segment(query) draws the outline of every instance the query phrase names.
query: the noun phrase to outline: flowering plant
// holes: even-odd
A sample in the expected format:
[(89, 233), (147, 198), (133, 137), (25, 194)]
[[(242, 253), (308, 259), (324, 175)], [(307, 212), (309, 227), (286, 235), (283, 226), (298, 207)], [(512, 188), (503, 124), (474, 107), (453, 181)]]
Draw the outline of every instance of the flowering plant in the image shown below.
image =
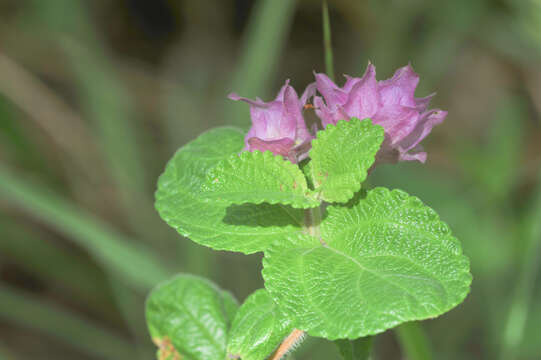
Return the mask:
[(447, 112), (438, 109), (426, 110), (433, 95), (421, 98), (415, 98), (414, 93), (420, 78), (409, 65), (398, 69), (391, 79), (376, 81), (376, 71), (374, 65), (369, 64), (363, 77), (357, 78), (346, 76), (347, 81), (341, 89), (324, 74), (316, 74), (317, 89), (323, 95), (314, 97), (316, 112), (321, 119), (324, 126), (335, 123), (340, 120), (355, 117), (360, 119), (371, 118), (374, 123), (382, 126), (385, 130), (386, 140), (378, 154), (378, 158), (388, 161), (403, 161), (416, 160), (424, 163), (426, 159), (426, 153), (421, 151), (420, 143), (430, 132), (432, 127), (440, 123), (445, 119)]
[[(147, 301), (147, 317), (151, 335), (159, 347), (159, 359), (280, 359), (307, 334), (335, 341), (346, 359), (351, 359), (357, 344), (367, 345), (369, 337), (405, 322), (436, 317), (461, 303), (467, 294), (471, 280), (468, 260), (462, 253), (460, 243), (432, 209), (403, 191), (363, 186), (369, 170), (379, 162), (426, 161), (426, 153), (420, 151), (420, 143), (446, 115), (445, 111), (427, 109), (431, 96), (417, 99), (414, 94), (419, 78), (409, 65), (397, 70), (390, 80), (376, 81), (374, 66), (370, 64), (362, 78), (348, 77), (342, 89), (323, 74), (318, 74), (300, 98), (287, 81), (273, 101), (250, 100), (231, 93), (230, 99), (248, 102), (253, 125), (247, 134), (231, 126), (211, 130), (180, 149), (170, 161), (157, 184), (156, 207), (163, 219), (181, 234), (200, 244), (218, 250), (238, 251), (247, 254), (264, 252), (262, 276), (266, 287), (256, 291), (239, 306), (233, 296), (206, 280), (183, 274), (157, 287)], [(313, 107), (322, 124), (309, 130), (303, 118), (303, 109)]]

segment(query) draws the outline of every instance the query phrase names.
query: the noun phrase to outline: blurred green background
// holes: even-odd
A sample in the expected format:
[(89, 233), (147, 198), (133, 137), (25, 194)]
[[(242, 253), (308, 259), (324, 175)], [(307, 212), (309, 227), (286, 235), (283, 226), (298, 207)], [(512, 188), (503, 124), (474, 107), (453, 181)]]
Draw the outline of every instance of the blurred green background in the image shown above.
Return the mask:
[[(180, 237), (160, 219), (153, 207), (153, 194), (157, 178), (176, 149), (211, 127), (226, 124), (249, 126), (248, 106), (225, 99), (230, 90), (249, 97), (272, 98), (287, 77), (300, 93), (313, 78), (312, 71), (325, 71), (322, 41), (321, 2), (314, 0), (0, 0), (0, 359), (152, 359), (155, 354), (144, 323), (144, 297), (156, 283), (179, 271), (207, 276), (241, 300), (262, 285), (259, 255), (250, 256), (209, 250)], [(450, 111), (446, 120), (424, 143), (428, 156), (427, 164), (382, 165), (368, 178), (371, 184), (403, 188), (437, 210), (460, 239), (471, 262), (474, 279), (471, 293), (464, 304), (438, 319), (423, 322), (417, 341), (429, 341), (432, 355), (409, 351), (409, 359), (541, 359), (541, 0), (329, 0), (336, 73), (361, 76), (369, 59), (377, 66), (379, 80), (390, 76), (395, 69), (410, 62), (422, 78), (416, 96), (437, 92), (433, 106)], [(376, 339), (374, 359), (404, 359), (404, 333), (388, 331)], [(338, 357), (334, 344), (311, 338), (293, 355), (297, 359), (333, 359)]]

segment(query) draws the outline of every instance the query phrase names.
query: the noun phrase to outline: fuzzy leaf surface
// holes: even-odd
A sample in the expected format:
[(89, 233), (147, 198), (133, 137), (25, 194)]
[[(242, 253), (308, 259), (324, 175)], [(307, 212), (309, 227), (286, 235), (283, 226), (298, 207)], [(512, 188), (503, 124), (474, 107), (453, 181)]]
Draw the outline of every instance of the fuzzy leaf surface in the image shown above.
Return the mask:
[(169, 162), (164, 172), (159, 178), (155, 205), (161, 217), (181, 234), (200, 244), (219, 250), (239, 251), (248, 254), (265, 250), (277, 237), (291, 235), (301, 231), (304, 217), (303, 211), (286, 205), (254, 204), (233, 205), (207, 200), (201, 190), (202, 185), (206, 180), (206, 173), (220, 162), (241, 151), (244, 145), (244, 133), (236, 128), (224, 127), (214, 129), (201, 135), (195, 140), (180, 148)]
[(379, 149), (384, 138), (384, 131), (381, 126), (372, 124), (370, 119), (361, 120), (353, 118), (349, 121), (341, 120), (335, 125), (327, 125), (326, 129), (317, 133), (317, 139), (313, 140), (310, 154), (314, 186), (322, 199), (327, 201), (344, 203), (351, 199), (355, 193), (359, 191), (361, 184), (366, 178), (368, 170), (375, 161), (375, 156)]
[(295, 208), (309, 208), (319, 206), (321, 201), (315, 199), (314, 195), (308, 188), (306, 179), (298, 166), (268, 151), (263, 152), (253, 151), (230, 156), (227, 160), (221, 162), (207, 174), (207, 180), (202, 190), (206, 197), (213, 200), (220, 201), (230, 204), (239, 204), (248, 203), (259, 204), (264, 202), (272, 204), (281, 204), (290, 205)]
[(435, 212), (420, 201), (402, 191), (377, 188), (368, 192), (367, 197), (353, 200), (346, 206), (328, 206), (328, 215), (321, 224), (321, 240), (305, 235), (290, 237), (287, 241), (274, 243), (265, 253), (263, 274), (265, 286), (281, 310), (292, 319), (295, 327), (307, 331), (309, 335), (324, 337), (331, 339), (346, 338), (353, 339), (382, 332), (403, 322), (432, 318), (445, 313), (463, 301), (468, 292), (471, 281), (469, 270), (469, 261), (462, 253), (460, 243), (452, 235), (447, 225), (441, 221)]
[(233, 321), (227, 347), (227, 352), (231, 357), (240, 356), (242, 360), (259, 360), (267, 358), (292, 330), (291, 321), (281, 313), (266, 290), (260, 289), (249, 296), (241, 306), (238, 311)]
[(175, 277), (157, 286), (150, 294), (146, 304), (146, 315), (149, 331), (155, 343), (160, 347), (159, 356), (166, 357), (177, 353), (182, 359), (197, 360), (225, 360), (228, 331), (238, 306), (235, 300), (230, 293), (223, 291), (209, 281), (205, 279), (189, 275), (178, 275)]

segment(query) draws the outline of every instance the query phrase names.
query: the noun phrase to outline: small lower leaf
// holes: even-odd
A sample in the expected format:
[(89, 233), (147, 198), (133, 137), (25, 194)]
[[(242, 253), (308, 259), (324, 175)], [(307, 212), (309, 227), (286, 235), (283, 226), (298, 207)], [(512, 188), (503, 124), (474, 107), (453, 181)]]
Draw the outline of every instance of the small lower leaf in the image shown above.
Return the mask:
[(223, 291), (207, 280), (189, 275), (177, 275), (176, 277), (157, 286), (150, 294), (146, 306), (146, 314), (149, 330), (153, 340), (158, 347), (158, 359), (191, 360), (223, 360), (226, 355), (226, 346), (229, 327), (238, 307), (236, 301), (230, 293)]
[(243, 360), (259, 360), (264, 359), (272, 353), (272, 352), (293, 329), (291, 325), (291, 321), (285, 317), (279, 310), (266, 290), (260, 289), (250, 295), (240, 307), (233, 321), (230, 333), (227, 347), (227, 351), (230, 357), (234, 358), (239, 356)]
[(383, 188), (377, 188), (368, 192), (367, 196), (348, 206), (328, 206), (328, 215), (321, 224), (321, 240), (304, 234), (274, 243), (265, 253), (263, 274), (265, 286), (281, 310), (292, 319), (294, 327), (304, 330), (310, 335), (332, 339), (345, 338), (353, 339), (382, 332), (404, 322), (435, 317), (444, 313), (462, 302), (469, 291), (471, 280), (468, 260), (463, 254), (458, 240), (452, 236), (448, 226), (440, 221), (436, 213), (418, 199), (398, 190), (390, 191)]

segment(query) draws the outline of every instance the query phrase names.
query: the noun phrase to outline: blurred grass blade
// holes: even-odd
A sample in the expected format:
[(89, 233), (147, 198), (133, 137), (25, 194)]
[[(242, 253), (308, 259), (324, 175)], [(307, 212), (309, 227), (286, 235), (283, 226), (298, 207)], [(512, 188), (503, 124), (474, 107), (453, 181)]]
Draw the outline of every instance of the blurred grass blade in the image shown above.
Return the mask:
[[(92, 122), (98, 143), (103, 154), (121, 199), (127, 221), (143, 240), (152, 240), (155, 245), (159, 244), (164, 246), (165, 236), (152, 236), (163, 227), (153, 209), (148, 174), (145, 170), (143, 158), (152, 159), (152, 148), (142, 149), (141, 143), (147, 143), (146, 139), (147, 133), (141, 129), (135, 101), (120, 79), (110, 55), (90, 18), (89, 4), (79, 0), (59, 0), (48, 2), (33, 0), (32, 15), (41, 21), (54, 42), (58, 43), (65, 53), (78, 85), (77, 91), (80, 99), (85, 117)], [(63, 9), (59, 13), (56, 9)]]
[(424, 331), (419, 322), (408, 322), (396, 328), (395, 331), (404, 356), (409, 360), (432, 360), (432, 351), (430, 347), (429, 341)]
[[(45, 27), (59, 44), (63, 47), (74, 70), (76, 77), (79, 82), (83, 105), (90, 115), (90, 120), (95, 121), (101, 141), (116, 176), (121, 184), (125, 185), (130, 189), (134, 188), (138, 190), (143, 189), (146, 176), (140, 162), (141, 158), (134, 131), (134, 122), (132, 117), (135, 113), (132, 102), (125, 89), (119, 81), (111, 63), (89, 17), (90, 12), (86, 7), (85, 2), (78, 0), (57, 0), (53, 2), (45, 2), (38, 0), (32, 0), (31, 15), (40, 20)], [(62, 8), (61, 12), (56, 10)]]
[(138, 353), (139, 359), (144, 360), (154, 358), (155, 350), (155, 346), (148, 335), (146, 320), (144, 311), (146, 296), (142, 296), (134, 290), (127, 287), (118, 280), (113, 277), (110, 282), (112, 291), (123, 317), (126, 325), (130, 330), (135, 342), (134, 348)]
[[(0, 93), (24, 112), (41, 128), (47, 133), (66, 155), (72, 158), (74, 163), (82, 170), (85, 175), (95, 179), (97, 174), (96, 168), (100, 162), (97, 156), (97, 151), (94, 140), (80, 116), (76, 113), (42, 81), (4, 54), (0, 53)], [(25, 142), (25, 138), (20, 138), (19, 142)]]
[(523, 98), (515, 96), (506, 96), (498, 101), (493, 113), (491, 126), (486, 129), (481, 146), (478, 139), (471, 139), (468, 144), (463, 138), (457, 148), (458, 158), (465, 172), (477, 186), (477, 192), (485, 196), (487, 203), (495, 207), (501, 207), (502, 200), (507, 200), (518, 180), (519, 173), (516, 169), (516, 164), (520, 163), (525, 138), (524, 125), (524, 119), (528, 119), (528, 105)]
[(324, 46), (325, 60), (326, 72), (330, 79), (334, 81), (334, 64), (333, 59), (332, 38), (331, 27), (330, 23), (328, 5), (327, 0), (323, 0), (322, 6), (323, 28), (323, 40)]
[(93, 216), (57, 195), (12, 173), (4, 167), (0, 165), (0, 193), (3, 199), (19, 207), (57, 230), (86, 250), (109, 271), (131, 286), (146, 291), (168, 276), (169, 272), (153, 254), (152, 250), (137, 246), (128, 239)]
[(75, 314), (51, 305), (46, 304), (33, 298), (29, 295), (0, 284), (0, 318), (5, 322), (34, 329), (45, 333), (76, 348), (85, 353), (101, 359), (134, 359), (136, 355), (130, 342), (105, 328), (101, 328), (89, 321)]
[(0, 360), (16, 360), (17, 358), (15, 354), (10, 350), (5, 347), (4, 344), (0, 343)]
[(60, 284), (62, 289), (75, 299), (96, 310), (106, 316), (111, 316), (111, 311), (103, 311), (109, 309), (114, 303), (109, 291), (106, 275), (96, 267), (94, 263), (74, 252), (56, 245), (45, 235), (32, 228), (25, 228), (23, 223), (7, 217), (0, 216), (0, 228), (2, 232), (0, 239), (0, 253), (8, 259), (14, 262), (29, 273), (41, 279), (50, 280), (55, 283)]
[(531, 210), (526, 219), (523, 226), (523, 233), (526, 238), (526, 244), (522, 258), (519, 263), (522, 264), (518, 276), (517, 283), (509, 310), (503, 332), (502, 347), (500, 354), (500, 359), (505, 360), (512, 360), (518, 358), (520, 343), (524, 336), (524, 332), (526, 323), (531, 306), (535, 285), (536, 279), (541, 269), (541, 171), (538, 172), (538, 182)]
[[(281, 55), (291, 25), (295, 7), (295, 0), (259, 0), (254, 7), (250, 20), (244, 32), (244, 41), (242, 53), (229, 90), (234, 91), (242, 96), (254, 98), (258, 96), (263, 98), (271, 80), (276, 73), (276, 64)], [(249, 126), (249, 113), (245, 104), (230, 101), (227, 103), (225, 119), (228, 124), (245, 127)]]
[(146, 189), (147, 177), (142, 164), (142, 156), (138, 142), (136, 115), (131, 99), (119, 81), (111, 66), (101, 52), (97, 45), (87, 49), (79, 45), (73, 38), (62, 38), (62, 44), (71, 61), (79, 86), (84, 103), (85, 111), (90, 119), (94, 121), (98, 137), (120, 191), (124, 193), (125, 201), (135, 194), (139, 193), (138, 198), (143, 194), (147, 194)]

